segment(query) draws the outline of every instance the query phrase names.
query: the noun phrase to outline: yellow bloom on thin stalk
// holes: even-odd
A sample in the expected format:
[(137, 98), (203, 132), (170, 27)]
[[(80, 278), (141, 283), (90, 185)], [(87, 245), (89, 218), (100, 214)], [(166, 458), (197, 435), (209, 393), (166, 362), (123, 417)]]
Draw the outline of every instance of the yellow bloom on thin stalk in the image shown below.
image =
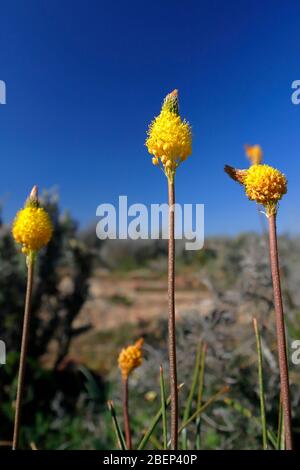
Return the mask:
[(119, 355), (118, 362), (119, 368), (120, 368), (123, 379), (127, 379), (133, 370), (138, 367), (142, 364), (142, 346), (144, 341), (141, 337), (136, 343), (125, 348), (123, 348)]
[(22, 252), (26, 254), (27, 268), (27, 283), (25, 303), (23, 327), (19, 369), (15, 407), (13, 442), (12, 449), (17, 449), (19, 445), (19, 441), (21, 418), (21, 410), (24, 391), (24, 385), (27, 351), (28, 347), (31, 309), (34, 271), (36, 253), (50, 241), (53, 232), (53, 228), (48, 213), (39, 205), (37, 186), (34, 186), (27, 200), (23, 209), (18, 212), (13, 223), (12, 234), (16, 242), (22, 245)]
[(164, 171), (167, 177), (173, 179), (177, 168), (192, 152), (192, 137), (191, 128), (189, 124), (186, 120), (182, 120), (179, 114), (178, 97), (178, 91), (175, 90), (166, 96), (160, 114), (152, 122), (149, 127), (147, 135), (146, 145), (149, 152), (153, 156), (152, 160), (153, 164), (158, 166), (161, 164)]
[(34, 187), (29, 198), (25, 204), (24, 208), (19, 211), (16, 216), (13, 224), (12, 233), (16, 242), (22, 245), (22, 251), (27, 255), (34, 255), (39, 250), (48, 244), (52, 236), (53, 230), (52, 224), (48, 214), (39, 204), (37, 196), (37, 189)]
[(131, 430), (130, 425), (128, 396), (129, 398), (128, 384), (128, 380), (130, 375), (135, 368), (139, 367), (142, 363), (142, 346), (144, 341), (141, 337), (136, 343), (125, 348), (123, 348), (119, 355), (118, 360), (118, 364), (121, 371), (122, 377), (122, 394), (123, 408), (124, 422), (126, 445), (129, 450), (132, 448)]
[(179, 113), (178, 96), (178, 91), (174, 90), (165, 97), (160, 114), (154, 119), (150, 125), (147, 133), (146, 146), (150, 154), (153, 155), (152, 161), (154, 165), (159, 166), (164, 172), (168, 179), (169, 230), (168, 255), (168, 338), (169, 360), (169, 369), (171, 404), (171, 449), (176, 451), (178, 443), (178, 398), (177, 375), (176, 349), (175, 312), (175, 211), (175, 175), (178, 167), (192, 152), (192, 134), (190, 125), (186, 120), (182, 120)]
[(245, 146), (246, 154), (252, 165), (247, 169), (239, 169), (226, 165), (225, 170), (228, 175), (236, 181), (243, 185), (245, 192), (249, 199), (255, 201), (265, 207), (269, 228), (269, 240), (270, 262), (272, 277), (275, 315), (277, 339), (278, 351), (278, 359), (280, 375), (280, 393), (283, 411), (283, 418), (285, 437), (285, 450), (293, 450), (292, 422), (291, 415), (291, 402), (289, 384), (288, 359), (286, 343), (285, 326), (281, 287), (276, 223), (278, 206), (279, 201), (287, 191), (287, 181), (285, 175), (277, 169), (262, 163), (262, 149), (257, 145), (255, 146)]

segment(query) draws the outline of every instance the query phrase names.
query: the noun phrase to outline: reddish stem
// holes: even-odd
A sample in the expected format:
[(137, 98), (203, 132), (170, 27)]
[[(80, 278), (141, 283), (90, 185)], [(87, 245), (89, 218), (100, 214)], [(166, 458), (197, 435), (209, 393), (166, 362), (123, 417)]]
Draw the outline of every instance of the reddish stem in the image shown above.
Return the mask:
[(128, 450), (132, 450), (132, 443), (131, 434), (130, 423), (128, 407), (128, 377), (124, 377), (123, 380), (123, 410), (124, 422), (125, 434), (126, 446)]
[(280, 383), (284, 420), (286, 450), (292, 450), (293, 446), (292, 440), (291, 409), (289, 385), (289, 378), (285, 329), (280, 277), (277, 240), (276, 223), (276, 214), (274, 214), (269, 216), (269, 235), (270, 257), (274, 296), (274, 300), (276, 319), (276, 324), (278, 348), (278, 353), (280, 376)]
[(17, 391), (15, 410), (14, 430), (13, 439), (13, 444), (12, 449), (15, 450), (18, 448), (19, 442), (20, 426), (21, 412), (22, 402), (24, 390), (24, 383), (26, 364), (26, 360), (28, 345), (30, 322), (31, 305), (32, 293), (33, 282), (34, 268), (34, 263), (32, 259), (28, 257), (28, 269), (27, 284), (24, 315), (22, 339), (20, 357)]
[(168, 178), (169, 211), (169, 231), (168, 254), (168, 329), (169, 351), (169, 370), (170, 384), (171, 406), (171, 445), (173, 450), (176, 450), (178, 445), (178, 398), (177, 377), (176, 354), (176, 341), (175, 318), (175, 251), (174, 228), (175, 194), (174, 185), (174, 181)]

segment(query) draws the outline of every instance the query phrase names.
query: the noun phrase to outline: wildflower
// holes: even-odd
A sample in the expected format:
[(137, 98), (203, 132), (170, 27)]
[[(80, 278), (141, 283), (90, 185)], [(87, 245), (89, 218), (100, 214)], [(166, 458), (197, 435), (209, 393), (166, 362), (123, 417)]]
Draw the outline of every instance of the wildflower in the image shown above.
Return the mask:
[(121, 371), (123, 379), (127, 379), (133, 370), (138, 367), (142, 364), (142, 346), (144, 341), (141, 337), (136, 343), (127, 347), (123, 349), (119, 355), (118, 361), (119, 367)]
[(179, 114), (178, 101), (178, 91), (175, 90), (166, 96), (159, 115), (152, 122), (149, 127), (147, 135), (146, 145), (150, 154), (154, 156), (152, 160), (153, 164), (157, 166), (161, 162), (164, 171), (167, 177), (173, 178), (177, 168), (192, 152), (192, 139), (191, 128), (189, 124), (186, 120), (182, 120)]
[(16, 242), (22, 245), (22, 251), (26, 254), (35, 253), (43, 247), (48, 244), (52, 236), (53, 230), (52, 224), (48, 214), (39, 204), (35, 187), (25, 205), (24, 208), (19, 211), (16, 216), (13, 224), (12, 233)]
[(168, 179), (169, 230), (168, 257), (168, 335), (169, 357), (169, 370), (171, 405), (171, 448), (176, 451), (178, 442), (178, 398), (177, 375), (176, 350), (175, 313), (175, 239), (174, 230), (175, 216), (174, 212), (175, 200), (175, 176), (178, 166), (190, 156), (192, 152), (192, 136), (191, 127), (186, 120), (182, 120), (179, 113), (178, 94), (178, 90), (174, 90), (165, 97), (160, 114), (152, 122), (149, 127), (145, 144), (150, 154), (153, 155), (152, 161), (155, 166), (159, 166), (164, 172)]
[(277, 203), (287, 191), (287, 181), (285, 175), (278, 170), (268, 165), (254, 164), (247, 171), (243, 183), (245, 187), (246, 194), (250, 200), (253, 200), (260, 204), (266, 205), (271, 204), (277, 204)]
[(28, 345), (30, 328), (31, 306), (36, 252), (48, 243), (51, 238), (53, 230), (50, 219), (46, 211), (40, 207), (38, 196), (38, 188), (34, 186), (27, 200), (23, 209), (18, 212), (13, 224), (12, 233), (15, 240), (22, 245), (22, 250), (27, 256), (27, 283), (21, 347), (16, 399), (15, 410), (13, 440), (13, 450), (17, 449), (19, 444), (20, 425), (22, 404), (25, 386), (25, 375)]
[(118, 360), (119, 367), (121, 371), (122, 377), (122, 391), (123, 411), (125, 432), (125, 436), (127, 449), (132, 449), (132, 444), (130, 423), (129, 414), (129, 409), (128, 396), (129, 398), (128, 382), (129, 376), (134, 369), (138, 367), (142, 364), (142, 346), (144, 341), (141, 337), (136, 343), (125, 348), (120, 352)]
[(293, 446), (292, 437), (291, 410), (291, 403), (289, 385), (288, 359), (287, 352), (285, 330), (285, 322), (283, 309), (280, 276), (276, 222), (277, 216), (278, 202), (287, 191), (287, 181), (285, 175), (278, 170), (268, 165), (261, 164), (262, 156), (262, 149), (257, 145), (252, 147), (246, 146), (246, 153), (252, 164), (249, 169), (240, 170), (226, 165), (225, 170), (230, 177), (244, 186), (245, 192), (249, 199), (257, 202), (265, 207), (269, 226), (269, 240), (270, 262), (272, 277), (278, 350), (278, 357), (280, 376), (280, 389), (283, 411), (285, 438), (286, 450), (292, 450)]
[[(278, 203), (279, 201), (287, 191), (287, 180), (284, 174), (275, 168), (265, 164), (254, 163), (247, 169), (237, 169), (227, 165), (225, 166), (225, 170), (230, 177), (244, 186), (245, 192), (249, 199), (265, 206), (267, 217), (277, 212)], [(262, 149), (257, 145), (252, 147), (247, 147), (248, 156), (252, 159), (252, 162), (257, 161), (262, 158)]]

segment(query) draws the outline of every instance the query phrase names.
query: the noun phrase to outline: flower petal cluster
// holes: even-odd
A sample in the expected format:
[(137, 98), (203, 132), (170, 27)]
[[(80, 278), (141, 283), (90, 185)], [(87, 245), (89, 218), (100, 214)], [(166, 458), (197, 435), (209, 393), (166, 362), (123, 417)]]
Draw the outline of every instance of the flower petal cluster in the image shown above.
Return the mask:
[(244, 180), (245, 192), (249, 199), (263, 205), (273, 203), (277, 203), (287, 191), (287, 181), (285, 175), (278, 170), (266, 164), (261, 165), (257, 164), (251, 166), (246, 172)]
[(53, 230), (52, 224), (48, 213), (42, 208), (28, 205), (17, 213), (13, 224), (12, 233), (16, 242), (22, 245), (22, 250), (25, 254), (29, 254), (31, 252), (36, 252), (49, 243), (52, 236)]
[(161, 112), (150, 125), (148, 130), (146, 144), (149, 153), (153, 155), (152, 163), (157, 166), (161, 162), (164, 170), (167, 176), (175, 172), (179, 164), (185, 160), (192, 152), (192, 135), (191, 128), (188, 122), (181, 119), (178, 110), (178, 94), (176, 89), (175, 91), (166, 96)]
[(144, 341), (141, 337), (136, 343), (125, 348), (123, 348), (119, 355), (118, 362), (119, 367), (121, 371), (123, 379), (127, 379), (131, 372), (142, 364), (142, 346)]

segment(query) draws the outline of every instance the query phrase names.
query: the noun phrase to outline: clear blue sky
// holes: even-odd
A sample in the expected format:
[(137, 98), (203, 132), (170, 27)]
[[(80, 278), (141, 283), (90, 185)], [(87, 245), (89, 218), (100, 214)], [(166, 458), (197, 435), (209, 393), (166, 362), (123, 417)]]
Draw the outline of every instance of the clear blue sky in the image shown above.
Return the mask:
[(159, 111), (161, 102), (165, 94), (175, 88), (179, 88), (182, 114), (193, 126), (193, 154), (177, 173), (177, 201), (184, 203), (204, 203), (206, 211), (206, 233), (230, 233), (259, 228), (255, 205), (247, 201), (240, 188), (223, 173), (224, 162), (243, 167), (246, 162), (243, 151), (243, 143), (260, 143), (264, 149), (266, 162), (278, 167), (288, 175), (289, 193), (281, 204), (280, 219), (281, 231), (299, 232), (300, 107), (291, 103), (291, 82), (300, 78), (300, 5), (299, 1), (266, 0), (262, 1), (140, 0), (115, 1), (33, 0), (8, 0), (1, 2), (0, 55), (0, 78), (7, 84), (7, 105), (0, 105), (0, 195), (4, 205), (4, 216), (7, 222), (22, 203), (32, 185), (36, 183), (42, 188), (58, 187), (62, 208), (68, 208), (83, 225), (94, 219), (97, 205), (103, 202), (116, 202), (119, 194), (127, 194), (130, 202), (158, 203), (166, 200), (166, 181), (162, 173), (154, 167), (144, 145), (145, 132), (149, 122)]

